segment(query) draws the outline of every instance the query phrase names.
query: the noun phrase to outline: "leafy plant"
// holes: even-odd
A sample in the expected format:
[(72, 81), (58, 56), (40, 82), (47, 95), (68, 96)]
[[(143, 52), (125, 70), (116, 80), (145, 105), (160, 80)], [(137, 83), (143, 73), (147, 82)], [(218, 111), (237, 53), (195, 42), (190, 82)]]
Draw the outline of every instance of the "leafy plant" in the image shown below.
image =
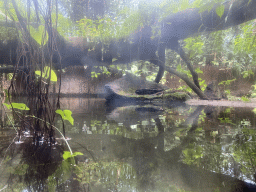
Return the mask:
[[(192, 79), (192, 76), (190, 71), (188, 70), (183, 69), (180, 64), (177, 67), (177, 71), (187, 74), (188, 77)], [(206, 89), (207, 85), (205, 82), (206, 81), (201, 78), (198, 78), (199, 82), (199, 84), (201, 87), (202, 91), (204, 91)], [(193, 91), (191, 88), (186, 85), (182, 85), (184, 86), (180, 86), (178, 89), (178, 90), (182, 90), (186, 91), (190, 93), (194, 92)], [(202, 69), (201, 71), (199, 67), (194, 70), (199, 74), (202, 74), (203, 73)], [(179, 81), (181, 81), (180, 79)]]
[(234, 125), (236, 124), (232, 123), (232, 120), (228, 117), (224, 118), (217, 118), (219, 119), (221, 123), (225, 123), (233, 125)]
[(225, 85), (223, 86), (227, 85), (230, 85), (231, 83), (232, 82), (236, 80), (236, 77), (235, 79), (223, 81), (218, 84), (221, 85)]
[(251, 97), (254, 98), (256, 97), (256, 84), (251, 86), (253, 86), (253, 88), (252, 92)]
[(246, 78), (254, 75), (254, 72), (251, 70), (247, 70), (249, 71), (244, 71), (242, 72), (243, 78)]
[(224, 10), (225, 6), (223, 5), (221, 5), (217, 7), (216, 10), (216, 14), (221, 18), (224, 13)]
[(93, 71), (91, 73), (91, 77), (93, 78), (97, 78), (99, 74), (100, 75), (102, 73), (97, 73)]
[(29, 26), (30, 34), (36, 41), (39, 45), (45, 45), (47, 43), (48, 39), (48, 33), (46, 31), (44, 26), (42, 25), (41, 25), (37, 28), (35, 28), (30, 25)]
[(203, 155), (203, 148), (200, 146), (196, 146), (192, 144), (190, 144), (187, 148), (182, 151), (184, 156), (183, 161), (185, 163), (189, 165), (196, 164), (199, 162)]
[(79, 155), (83, 155), (83, 153), (79, 152), (74, 152), (72, 155), (70, 151), (64, 151), (63, 158), (65, 160), (69, 158), (75, 157), (75, 156)]
[(237, 79), (235, 78), (231, 80), (222, 81), (217, 85), (223, 85), (224, 87), (225, 93), (228, 97), (231, 93), (232, 92), (228, 89), (226, 89), (226, 86), (229, 85)]
[(57, 82), (57, 76), (55, 72), (54, 73), (54, 69), (53, 71), (49, 66), (45, 66), (43, 72), (39, 70), (35, 71), (35, 74), (44, 78), (45, 79), (49, 79), (50, 77), (50, 81)]
[(25, 105), (27, 104), (21, 103), (10, 103), (12, 104), (3, 103), (3, 105), (4, 105), (9, 109), (13, 109), (11, 108), (22, 110), (31, 110)]
[(68, 110), (63, 110), (63, 111), (60, 109), (59, 109), (55, 111), (57, 114), (60, 114), (63, 120), (67, 120), (73, 125), (74, 124), (74, 120), (72, 116), (70, 115), (72, 115), (72, 111)]
[(242, 95), (241, 100), (244, 102), (249, 102), (251, 100), (247, 98), (249, 97), (243, 96)]

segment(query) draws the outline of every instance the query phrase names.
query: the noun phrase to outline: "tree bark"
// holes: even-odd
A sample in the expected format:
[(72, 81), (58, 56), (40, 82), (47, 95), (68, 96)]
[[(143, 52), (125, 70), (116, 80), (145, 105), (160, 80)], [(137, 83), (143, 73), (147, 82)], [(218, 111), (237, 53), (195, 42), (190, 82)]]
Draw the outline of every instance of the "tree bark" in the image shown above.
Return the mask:
[(224, 14), (220, 17), (216, 14), (216, 10), (217, 6), (215, 6), (209, 11), (207, 10), (201, 13), (199, 9), (195, 8), (196, 9), (188, 9), (169, 16), (163, 20), (163, 24), (161, 30), (161, 41), (166, 43), (167, 47), (172, 48), (173, 46), (178, 40), (188, 38), (186, 37), (192, 36), (198, 33), (215, 31), (227, 29), (227, 28), (241, 24), (248, 21), (256, 18), (256, 10), (255, 12), (256, 4), (256, 0), (236, 0), (235, 2), (231, 1), (223, 3), (224, 9)]

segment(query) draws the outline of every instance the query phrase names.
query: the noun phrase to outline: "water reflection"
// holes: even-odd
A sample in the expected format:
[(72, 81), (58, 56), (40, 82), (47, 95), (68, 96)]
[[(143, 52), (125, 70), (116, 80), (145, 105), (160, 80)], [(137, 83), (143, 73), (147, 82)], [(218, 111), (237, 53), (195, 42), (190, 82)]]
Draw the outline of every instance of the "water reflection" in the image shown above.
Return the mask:
[[(58, 145), (36, 145), (28, 141), (32, 138), (26, 137), (24, 143), (17, 145), (9, 141), (8, 145), (1, 145), (1, 189), (8, 191), (12, 190), (25, 191), (226, 191), (253, 191), (255, 179), (255, 148), (255, 116), (251, 109), (243, 108), (236, 109), (232, 108), (180, 105), (173, 107), (146, 105), (138, 105), (114, 107), (110, 110), (106, 108), (104, 99), (96, 99), (68, 98), (61, 101), (64, 109), (72, 109), (75, 122), (73, 126), (67, 122), (65, 126), (66, 136), (72, 139), (68, 141), (73, 152), (80, 152), (84, 155), (71, 156), (65, 159), (64, 151), (69, 151), (59, 135)], [(56, 126), (61, 128), (61, 120), (57, 120)]]

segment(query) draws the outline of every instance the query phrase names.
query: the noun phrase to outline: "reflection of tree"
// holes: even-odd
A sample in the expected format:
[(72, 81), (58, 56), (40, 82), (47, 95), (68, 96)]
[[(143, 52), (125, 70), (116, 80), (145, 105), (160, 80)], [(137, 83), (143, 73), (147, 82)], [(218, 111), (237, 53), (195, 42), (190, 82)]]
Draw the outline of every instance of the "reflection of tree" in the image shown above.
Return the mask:
[[(80, 163), (74, 173), (76, 178), (80, 183), (80, 187), (87, 190), (96, 190), (109, 189), (114, 191), (132, 189), (139, 191), (154, 190), (164, 190), (177, 191), (177, 188), (181, 189), (199, 191), (236, 191), (246, 191), (246, 183), (229, 175), (224, 175), (222, 171), (226, 164), (232, 161), (224, 155), (220, 139), (216, 139), (214, 143), (210, 143), (207, 137), (214, 137), (214, 135), (204, 135), (204, 130), (196, 128), (191, 132), (191, 125), (185, 134), (179, 135), (180, 143), (168, 151), (164, 151), (164, 146), (167, 132), (163, 131), (165, 127), (161, 118), (155, 118), (156, 125), (159, 133), (157, 137), (147, 138), (136, 140), (118, 136), (119, 135), (105, 135), (107, 139), (111, 138), (115, 142), (108, 142), (104, 147), (106, 148), (100, 152), (101, 155), (105, 154), (108, 159), (99, 160)], [(199, 128), (204, 123), (201, 118), (200, 113), (195, 111), (190, 116), (193, 120), (189, 122), (195, 122), (194, 116), (202, 121), (198, 123)], [(169, 132), (175, 134), (177, 129), (173, 128), (174, 131)], [(205, 114), (210, 117), (211, 115), (205, 110)], [(228, 172), (231, 167), (227, 167)], [(179, 162), (182, 159), (184, 163)], [(102, 137), (100, 140), (105, 141)], [(190, 165), (184, 164), (189, 162)]]
[(234, 157), (235, 161), (239, 163), (241, 168), (240, 168), (242, 173), (247, 176), (250, 180), (254, 180), (256, 182), (255, 176), (256, 168), (256, 161), (255, 163), (256, 155), (256, 133), (255, 129), (248, 128), (244, 126), (243, 125), (242, 134), (238, 135), (234, 144), (232, 148), (233, 148), (234, 152)]
[(46, 184), (47, 178), (54, 173), (61, 161), (62, 149), (57, 146), (56, 145), (57, 149), (53, 149), (53, 146), (48, 146), (50, 145), (46, 143), (42, 143), (38, 145), (31, 143), (26, 143), (23, 149), (23, 153), (22, 162), (27, 163), (28, 167), (25, 174), (24, 175), (24, 181), (29, 189), (33, 191), (40, 191), (46, 190), (47, 185)]
[[(10, 190), (17, 190), (21, 191), (25, 190), (32, 191), (48, 191), (49, 189), (48, 180), (50, 176), (54, 174), (58, 167), (61, 163), (62, 159), (62, 151), (63, 151), (62, 147), (57, 145), (55, 146), (51, 146), (43, 142), (38, 145), (31, 142), (31, 139), (21, 144), (19, 149), (16, 145), (16, 150), (15, 154), (17, 155), (12, 158), (7, 158), (5, 164), (10, 174), (8, 181), (11, 185), (9, 187)], [(19, 155), (21, 151), (21, 160)], [(10, 154), (11, 150), (7, 153)]]
[[(222, 112), (218, 109), (212, 107), (208, 107), (204, 109), (206, 115), (206, 119), (197, 125), (205, 128), (200, 130), (196, 127), (192, 127), (185, 138), (182, 138), (183, 142), (180, 146), (182, 146), (182, 155), (183, 153), (182, 161), (189, 165), (195, 165), (199, 167), (203, 167), (204, 170), (208, 170), (212, 172), (219, 173), (219, 175), (226, 174), (231, 176), (239, 183), (235, 178), (244, 179), (245, 175), (250, 181), (254, 180), (255, 166), (254, 160), (256, 151), (254, 143), (255, 139), (255, 130), (246, 128), (250, 125), (250, 121), (241, 121), (244, 122), (241, 133), (239, 133), (239, 127), (233, 123), (233, 114), (228, 110), (222, 110)], [(232, 130), (234, 134), (228, 134)], [(190, 133), (193, 128), (193, 134)], [(226, 179), (230, 181), (231, 177)], [(236, 137), (232, 136), (236, 134)], [(221, 113), (221, 118), (219, 118)]]
[(117, 160), (107, 161), (109, 160), (102, 160), (97, 162), (91, 161), (89, 159), (89, 161), (85, 163), (81, 163), (77, 166), (80, 168), (76, 171), (78, 181), (82, 184), (83, 188), (102, 189), (106, 189), (106, 188), (110, 190), (119, 191), (118, 189), (121, 188), (128, 188), (133, 187), (136, 182), (137, 178), (136, 174), (135, 173), (134, 168), (127, 163)]

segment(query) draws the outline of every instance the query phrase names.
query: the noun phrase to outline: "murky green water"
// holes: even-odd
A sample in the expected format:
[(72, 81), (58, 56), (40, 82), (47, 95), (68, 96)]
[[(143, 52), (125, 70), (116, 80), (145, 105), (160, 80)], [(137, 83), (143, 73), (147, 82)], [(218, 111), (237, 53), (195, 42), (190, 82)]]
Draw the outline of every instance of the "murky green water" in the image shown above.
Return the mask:
[[(74, 154), (84, 154), (68, 158), (68, 148), (60, 135), (56, 133), (58, 145), (52, 146), (42, 143), (36, 146), (32, 144), (32, 140), (28, 135), (21, 138), (22, 142), (18, 143), (14, 129), (6, 121), (6, 117), (2, 111), (2, 127), (0, 131), (0, 152), (1, 156), (0, 177), (0, 191), (91, 191), (95, 192), (120, 191), (134, 191), (139, 192), (150, 191), (163, 192), (176, 191), (253, 191), (253, 186), (248, 190), (244, 182), (255, 184), (256, 154), (256, 142), (255, 115), (251, 108), (198, 107), (182, 104), (166, 106), (155, 106), (149, 105), (139, 106), (127, 104), (119, 107), (107, 106), (104, 99), (68, 98), (61, 101), (63, 109), (69, 109), (73, 111), (74, 123), (73, 127), (69, 122), (65, 122), (66, 137), (70, 138), (68, 142)], [(59, 118), (55, 124), (62, 131), (62, 122)]]

